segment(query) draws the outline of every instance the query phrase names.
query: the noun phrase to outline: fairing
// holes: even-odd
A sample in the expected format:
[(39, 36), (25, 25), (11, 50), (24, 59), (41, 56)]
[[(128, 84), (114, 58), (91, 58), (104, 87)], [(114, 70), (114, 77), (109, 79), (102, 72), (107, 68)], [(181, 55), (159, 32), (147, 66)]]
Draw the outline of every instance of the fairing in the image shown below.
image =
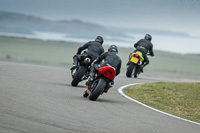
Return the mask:
[(115, 69), (109, 66), (107, 66), (99, 68), (99, 71), (97, 76), (98, 78), (98, 75), (102, 74), (102, 75), (110, 80), (114, 80), (116, 74)]

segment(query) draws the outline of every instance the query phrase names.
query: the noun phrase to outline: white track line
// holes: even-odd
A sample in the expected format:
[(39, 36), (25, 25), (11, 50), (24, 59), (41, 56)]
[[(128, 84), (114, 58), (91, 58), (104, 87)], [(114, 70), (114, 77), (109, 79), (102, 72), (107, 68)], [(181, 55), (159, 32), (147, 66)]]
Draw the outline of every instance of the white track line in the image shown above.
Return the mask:
[(130, 97), (125, 94), (124, 94), (123, 90), (127, 87), (133, 85), (139, 84), (140, 83), (136, 83), (134, 84), (130, 84), (123, 86), (118, 89), (118, 92), (123, 96), (141, 105), (153, 110), (161, 113), (175, 118), (185, 121), (195, 124), (200, 125), (200, 123), (199, 123), (185, 119), (171, 114), (161, 111), (157, 109), (151, 107), (136, 100)]

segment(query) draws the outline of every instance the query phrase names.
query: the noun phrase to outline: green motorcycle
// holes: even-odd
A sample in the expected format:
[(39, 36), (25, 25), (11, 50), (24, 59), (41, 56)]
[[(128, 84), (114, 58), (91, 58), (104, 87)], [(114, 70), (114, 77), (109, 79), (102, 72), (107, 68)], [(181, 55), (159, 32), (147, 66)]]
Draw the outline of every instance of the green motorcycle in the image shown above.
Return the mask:
[(131, 78), (133, 75), (136, 79), (139, 75), (140, 74), (140, 70), (142, 63), (144, 60), (142, 52), (138, 51), (135, 52), (130, 54), (129, 57), (129, 62), (127, 64), (128, 67), (127, 68), (126, 76)]

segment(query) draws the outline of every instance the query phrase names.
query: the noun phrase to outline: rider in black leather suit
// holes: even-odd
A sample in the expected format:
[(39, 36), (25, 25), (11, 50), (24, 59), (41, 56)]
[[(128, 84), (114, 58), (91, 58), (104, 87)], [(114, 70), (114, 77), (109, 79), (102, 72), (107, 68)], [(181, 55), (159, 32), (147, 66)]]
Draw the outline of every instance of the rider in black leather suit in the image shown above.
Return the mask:
[(104, 52), (104, 48), (102, 46), (104, 39), (103, 41), (103, 37), (99, 36), (97, 36), (95, 40), (96, 41), (90, 41), (85, 44), (82, 46), (78, 48), (78, 50), (76, 54), (73, 58), (74, 64), (73, 62), (74, 66), (70, 69), (75, 69), (78, 65), (77, 55), (81, 54), (82, 51), (86, 49), (88, 50), (83, 54), (89, 55), (92, 59), (93, 62), (99, 55), (100, 55)]
[[(89, 78), (87, 83), (86, 81), (86, 85), (88, 85), (94, 78), (96, 72), (98, 72), (99, 68), (106, 66), (110, 66), (114, 68), (116, 71), (116, 76), (120, 73), (121, 65), (122, 62), (120, 58), (117, 54), (118, 53), (118, 49), (116, 45), (111, 45), (108, 50), (109, 51), (102, 54), (93, 62), (94, 66), (91, 69), (90, 74), (90, 78)], [(105, 61), (101, 64), (95, 64), (98, 63), (101, 61), (103, 60)]]
[(151, 35), (147, 34), (146, 34), (144, 38), (145, 39), (140, 39), (136, 44), (135, 42), (134, 47), (137, 49), (133, 52), (140, 51), (141, 51), (143, 55), (144, 60), (142, 65), (140, 71), (143, 72), (143, 68), (147, 65), (149, 64), (149, 60), (147, 56), (147, 52), (148, 53), (152, 56), (154, 56), (153, 48), (153, 44), (151, 42), (152, 38)]

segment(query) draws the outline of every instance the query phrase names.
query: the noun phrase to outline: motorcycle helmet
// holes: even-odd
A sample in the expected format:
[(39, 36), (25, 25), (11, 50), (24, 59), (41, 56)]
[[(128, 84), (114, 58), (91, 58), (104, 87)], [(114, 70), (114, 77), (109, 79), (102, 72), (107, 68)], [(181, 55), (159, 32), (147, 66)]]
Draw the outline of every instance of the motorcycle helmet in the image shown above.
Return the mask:
[(150, 34), (146, 34), (144, 38), (145, 39), (151, 41), (152, 39), (151, 35)]
[(110, 52), (117, 52), (118, 54), (118, 49), (116, 45), (111, 45), (108, 50)]
[(98, 36), (97, 36), (95, 40), (96, 42), (100, 42), (102, 45), (104, 41), (103, 38), (104, 37)]

